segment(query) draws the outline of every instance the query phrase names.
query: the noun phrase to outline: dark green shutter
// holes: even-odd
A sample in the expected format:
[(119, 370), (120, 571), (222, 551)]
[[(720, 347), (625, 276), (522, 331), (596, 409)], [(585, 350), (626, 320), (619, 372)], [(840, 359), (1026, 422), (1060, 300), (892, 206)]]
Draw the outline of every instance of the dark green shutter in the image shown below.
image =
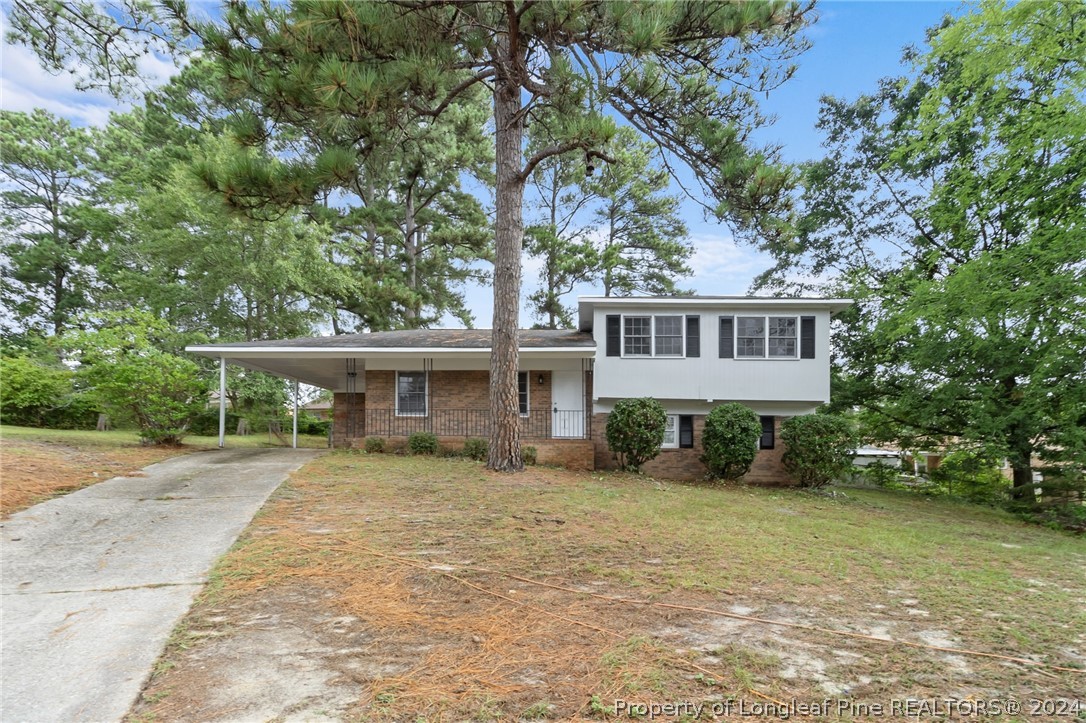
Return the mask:
[(693, 448), (693, 415), (679, 415), (679, 448)]
[(775, 418), (772, 416), (760, 416), (762, 431), (759, 445), (760, 449), (773, 449), (775, 445)]
[(700, 316), (690, 315), (686, 317), (686, 357), (700, 357)]
[(719, 358), (734, 358), (734, 316), (721, 316), (719, 319)]
[(621, 356), (621, 315), (606, 315), (606, 356)]
[(800, 359), (815, 359), (815, 334), (816, 320), (814, 316), (803, 316), (800, 320)]

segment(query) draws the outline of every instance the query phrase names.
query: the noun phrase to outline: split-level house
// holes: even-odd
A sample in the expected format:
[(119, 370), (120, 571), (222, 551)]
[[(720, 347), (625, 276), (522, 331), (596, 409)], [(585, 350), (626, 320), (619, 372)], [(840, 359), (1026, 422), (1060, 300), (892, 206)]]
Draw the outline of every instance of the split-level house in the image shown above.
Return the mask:
[[(660, 455), (644, 467), (647, 474), (690, 480), (706, 473), (700, 458), (705, 415), (718, 404), (737, 401), (751, 407), (762, 420), (760, 451), (747, 481), (783, 485), (789, 481), (781, 465), (780, 422), (787, 417), (811, 413), (830, 398), (829, 327), (831, 316), (852, 303), (846, 299), (691, 297), (580, 297), (578, 330), (521, 330), (518, 383), (522, 445), (535, 446), (539, 462), (602, 470), (615, 465), (605, 439), (606, 419), (616, 403), (625, 398), (654, 397), (669, 413)], [(192, 346), (189, 351), (230, 363), (334, 391), (333, 446), (348, 447), (374, 435), (396, 442), (419, 430), (435, 433), (446, 446), (458, 446), (465, 438), (489, 436), (488, 385), (491, 330), (436, 329), (395, 331), (283, 340)]]

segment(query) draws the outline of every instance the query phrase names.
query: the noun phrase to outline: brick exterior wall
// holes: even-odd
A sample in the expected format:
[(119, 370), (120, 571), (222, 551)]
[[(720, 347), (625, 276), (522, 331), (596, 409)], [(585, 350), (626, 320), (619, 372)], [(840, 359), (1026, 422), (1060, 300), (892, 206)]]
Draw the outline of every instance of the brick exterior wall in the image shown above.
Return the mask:
[(333, 397), (333, 447), (349, 447), (348, 438), (360, 438), (365, 436), (365, 423), (366, 393), (355, 393), (355, 397), (353, 425), (353, 434), (348, 435), (348, 413), (347, 394), (336, 392)]
[[(366, 392), (363, 405), (356, 404), (356, 434), (348, 435), (345, 430), (346, 418), (346, 394), (335, 394), (336, 413), (333, 440), (335, 446), (347, 446), (348, 437), (380, 436), (392, 439), (406, 436), (415, 431), (432, 431), (439, 435), (462, 439), (468, 436), (487, 437), (489, 433), (489, 373), (484, 370), (434, 370), (429, 373), (428, 403), (430, 414), (426, 417), (396, 416), (395, 382), (396, 372), (391, 370), (367, 370), (366, 375)], [(529, 399), (529, 416), (521, 418), (521, 433), (524, 443), (539, 447), (536, 443), (551, 438), (552, 374), (550, 370), (526, 370), (528, 375)]]
[[(643, 471), (648, 475), (665, 479), (692, 480), (704, 478), (707, 472), (705, 465), (699, 459), (702, 453), (701, 441), (705, 422), (705, 415), (693, 415), (694, 448), (662, 449), (658, 457), (643, 465)], [(751, 470), (742, 480), (747, 483), (769, 486), (781, 486), (795, 484), (780, 462), (784, 449), (780, 439), (781, 417), (775, 417), (775, 447), (771, 450), (759, 450)], [(613, 469), (618, 466), (607, 444), (605, 433), (608, 414), (594, 414), (592, 420), (592, 437), (595, 448), (595, 469)]]

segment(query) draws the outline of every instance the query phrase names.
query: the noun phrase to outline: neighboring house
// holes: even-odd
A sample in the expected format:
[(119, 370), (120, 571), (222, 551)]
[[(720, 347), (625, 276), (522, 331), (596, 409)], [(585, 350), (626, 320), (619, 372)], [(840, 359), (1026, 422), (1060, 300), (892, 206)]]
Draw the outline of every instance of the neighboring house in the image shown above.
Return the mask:
[[(605, 441), (606, 419), (617, 400), (653, 396), (665, 406), (669, 420), (660, 456), (645, 466), (646, 473), (687, 480), (704, 475), (700, 441), (706, 413), (719, 404), (736, 400), (751, 407), (762, 419), (761, 451), (747, 480), (767, 485), (789, 482), (780, 463), (779, 423), (786, 417), (810, 413), (830, 399), (829, 326), (831, 315), (849, 306), (851, 300), (736, 297), (581, 297), (578, 330), (521, 330), (518, 385), (522, 444), (537, 447), (539, 461), (589, 469), (615, 466)], [(368, 436), (402, 438), (416, 431), (432, 431), (449, 444), (489, 435), (488, 376), (491, 330), (412, 330), (188, 347), (192, 352), (334, 391), (333, 444), (347, 447)]]
[(890, 450), (868, 446), (855, 449), (855, 455), (853, 459), (853, 465), (859, 467), (865, 467), (872, 464), (879, 463), (900, 469), (902, 453), (894, 450)]
[(320, 421), (329, 420), (332, 409), (332, 402), (324, 399), (318, 399), (301, 406), (301, 410)]

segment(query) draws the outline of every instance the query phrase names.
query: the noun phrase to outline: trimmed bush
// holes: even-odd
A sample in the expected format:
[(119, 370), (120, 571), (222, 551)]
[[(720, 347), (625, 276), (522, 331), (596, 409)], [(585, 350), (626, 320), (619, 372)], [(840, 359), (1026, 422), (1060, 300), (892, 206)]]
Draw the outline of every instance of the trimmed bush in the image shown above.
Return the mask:
[(463, 455), (468, 458), (477, 461), (485, 461), (488, 455), (488, 444), (487, 440), (479, 438), (467, 438), (464, 443), (463, 451)]
[(844, 478), (851, 473), (857, 438), (850, 422), (842, 417), (830, 414), (815, 414), (793, 417), (786, 420), (781, 425), (781, 440), (786, 447), (782, 460), (784, 466), (802, 487), (818, 488)]
[(526, 446), (522, 448), (522, 458), (525, 465), (533, 466), (537, 464), (537, 448), (533, 446)]
[(368, 437), (365, 439), (364, 448), (365, 452), (374, 454), (385, 452), (385, 440), (380, 437)]
[(666, 425), (666, 410), (657, 400), (650, 398), (623, 399), (617, 402), (607, 420), (605, 434), (607, 443), (610, 449), (616, 456), (622, 469), (639, 473), (642, 465), (659, 454)]
[(429, 432), (415, 432), (408, 437), (407, 446), (410, 453), (420, 455), (434, 455), (438, 453), (439, 449), (439, 443), (436, 435)]
[(710, 476), (735, 482), (749, 471), (758, 451), (758, 443), (762, 432), (759, 418), (751, 408), (738, 403), (727, 403), (714, 408), (707, 416), (702, 437), (703, 453), (701, 460), (708, 467)]

